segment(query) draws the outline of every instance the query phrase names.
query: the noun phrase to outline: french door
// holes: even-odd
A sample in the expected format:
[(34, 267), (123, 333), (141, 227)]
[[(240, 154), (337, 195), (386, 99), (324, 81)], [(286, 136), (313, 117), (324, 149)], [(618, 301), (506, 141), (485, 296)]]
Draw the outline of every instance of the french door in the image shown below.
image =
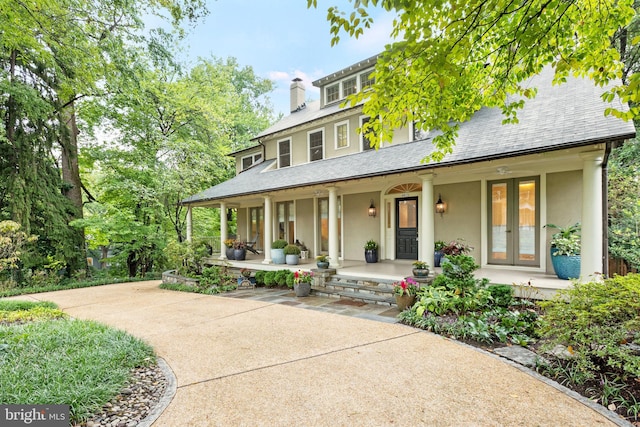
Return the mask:
[(256, 245), (256, 249), (263, 250), (264, 223), (264, 207), (253, 207), (249, 209), (250, 222), (249, 220), (250, 226), (249, 234), (250, 235), (246, 236), (248, 241), (253, 241), (257, 237)]
[(489, 240), (488, 263), (497, 264), (520, 266), (540, 266), (539, 241), (539, 177), (529, 177), (502, 180), (488, 182), (488, 188), (489, 228), (488, 232)]

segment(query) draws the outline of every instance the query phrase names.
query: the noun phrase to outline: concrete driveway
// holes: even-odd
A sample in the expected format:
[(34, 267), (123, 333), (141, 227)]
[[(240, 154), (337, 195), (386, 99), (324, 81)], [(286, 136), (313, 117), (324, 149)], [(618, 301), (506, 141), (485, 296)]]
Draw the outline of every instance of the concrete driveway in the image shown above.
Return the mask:
[(303, 309), (261, 301), (220, 297), (160, 290), (158, 281), (111, 285), (33, 295), (25, 298), (53, 301), (71, 316), (99, 321), (124, 330), (147, 341), (168, 364), (177, 377), (177, 393), (153, 426), (316, 426), (604, 426), (621, 424), (605, 411), (599, 411), (499, 358), (467, 346), (405, 326)]

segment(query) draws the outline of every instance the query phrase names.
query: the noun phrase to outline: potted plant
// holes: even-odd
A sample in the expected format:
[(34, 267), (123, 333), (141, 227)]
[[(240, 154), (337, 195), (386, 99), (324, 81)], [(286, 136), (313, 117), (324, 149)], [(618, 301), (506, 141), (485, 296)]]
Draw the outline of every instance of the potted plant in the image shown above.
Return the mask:
[(234, 239), (227, 239), (223, 242), (226, 248), (226, 256), (228, 260), (234, 260), (234, 250), (233, 246), (234, 242)]
[(330, 259), (328, 255), (320, 255), (316, 256), (316, 263), (318, 268), (321, 269), (327, 269), (329, 266), (329, 259)]
[(285, 258), (284, 249), (288, 244), (286, 240), (279, 239), (272, 242), (271, 247), (271, 256), (273, 264), (285, 264)]
[(311, 288), (311, 284), (313, 276), (313, 272), (304, 272), (300, 270), (294, 272), (294, 290), (297, 297), (304, 297), (309, 296)]
[(420, 261), (416, 261), (412, 263), (413, 267), (412, 270), (413, 276), (418, 277), (425, 277), (429, 275), (430, 269), (429, 271), (429, 266), (426, 262)]
[(393, 291), (396, 301), (396, 305), (401, 312), (410, 307), (415, 303), (417, 291), (417, 283), (413, 279), (409, 277), (401, 281), (393, 283)]
[(284, 251), (286, 264), (291, 265), (297, 265), (299, 262), (299, 258), (301, 251), (299, 247), (295, 245), (290, 244), (286, 246), (285, 245)]
[(458, 238), (446, 244), (442, 247), (443, 256), (452, 255), (463, 255), (467, 254), (474, 249), (462, 238)]
[(439, 240), (435, 242), (434, 247), (434, 266), (436, 267), (440, 267), (441, 261), (443, 254), (443, 249), (446, 245), (446, 242), (442, 240)]
[(233, 245), (233, 259), (236, 260), (241, 261), (245, 260), (246, 256), (246, 252), (245, 243), (240, 240), (234, 240)]
[(553, 224), (548, 224), (544, 227), (559, 230), (552, 235), (550, 247), (550, 251), (553, 268), (558, 278), (566, 280), (574, 278), (575, 279), (580, 277), (580, 269), (581, 259), (580, 255), (581, 245), (580, 233), (581, 229), (581, 225), (578, 223), (564, 228)]
[(378, 244), (372, 239), (371, 239), (366, 242), (364, 246), (365, 254), (365, 259), (367, 263), (376, 263), (378, 260)]

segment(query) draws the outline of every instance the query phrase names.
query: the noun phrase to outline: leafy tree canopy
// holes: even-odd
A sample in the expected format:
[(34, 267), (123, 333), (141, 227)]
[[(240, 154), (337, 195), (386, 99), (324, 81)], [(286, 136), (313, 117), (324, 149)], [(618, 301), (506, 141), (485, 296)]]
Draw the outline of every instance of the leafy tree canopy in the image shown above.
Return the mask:
[[(363, 129), (375, 141), (374, 134), (386, 141), (391, 141), (393, 129), (414, 121), (416, 128), (424, 130), (442, 130), (442, 135), (434, 139), (435, 152), (424, 160), (438, 161), (452, 151), (459, 123), (467, 120), (482, 107), (500, 107), (505, 115), (505, 122), (517, 123), (517, 112), (524, 104), (524, 100), (535, 96), (536, 91), (525, 82), (548, 65), (555, 69), (555, 83), (562, 83), (569, 75), (590, 77), (598, 86), (611, 85), (603, 97), (608, 102), (618, 97), (623, 103), (636, 104), (640, 99), (640, 73), (624, 66), (619, 49), (624, 53), (633, 51), (640, 40), (626, 38), (624, 31), (635, 18), (633, 0), (606, 0), (595, 2), (588, 0), (527, 0), (519, 2), (508, 0), (352, 0), (352, 11), (346, 12), (334, 7), (328, 8), (328, 19), (331, 25), (332, 44), (338, 43), (342, 33), (358, 38), (372, 25), (371, 8), (381, 8), (396, 13), (391, 35), (395, 42), (386, 46), (378, 60), (374, 74), (376, 81), (372, 91), (353, 95), (349, 100), (353, 104), (366, 100), (363, 113), (381, 120), (369, 122)], [(628, 120), (638, 115), (638, 108), (627, 110), (608, 109), (607, 113)], [(317, 0), (308, 0), (308, 7), (317, 7)]]

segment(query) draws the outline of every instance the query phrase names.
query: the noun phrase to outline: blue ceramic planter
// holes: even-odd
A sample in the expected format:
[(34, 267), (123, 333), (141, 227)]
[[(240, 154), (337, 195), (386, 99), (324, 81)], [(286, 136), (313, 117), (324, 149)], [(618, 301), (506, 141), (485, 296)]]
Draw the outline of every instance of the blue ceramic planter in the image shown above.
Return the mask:
[(555, 256), (556, 248), (551, 248), (551, 258), (555, 273), (559, 278), (565, 280), (580, 278), (580, 263), (581, 259), (580, 255), (568, 256), (570, 255), (563, 255)]

